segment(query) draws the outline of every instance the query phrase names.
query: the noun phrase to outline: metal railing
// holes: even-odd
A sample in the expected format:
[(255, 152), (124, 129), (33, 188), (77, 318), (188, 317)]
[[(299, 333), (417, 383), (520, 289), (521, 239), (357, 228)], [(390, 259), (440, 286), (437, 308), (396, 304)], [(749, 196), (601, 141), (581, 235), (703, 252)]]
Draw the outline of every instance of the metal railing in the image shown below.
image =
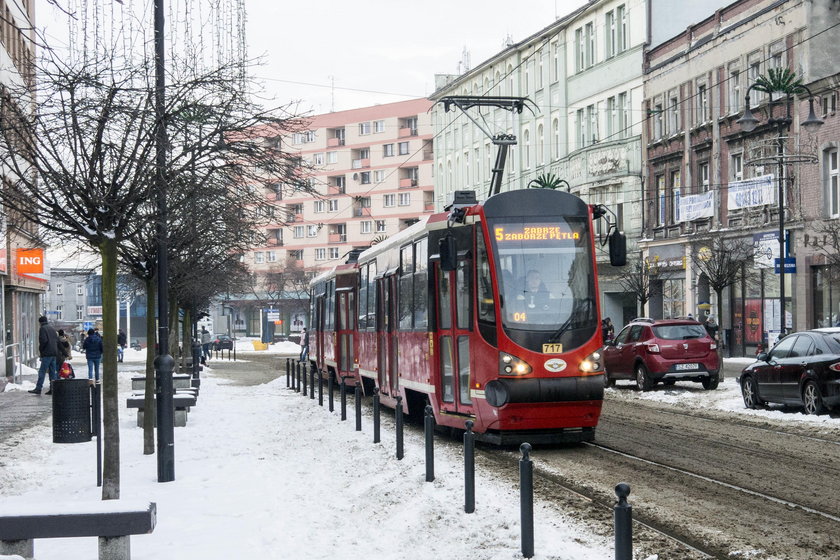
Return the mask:
[[(11, 364), (12, 373), (11, 375), (13, 383), (18, 384), (22, 381), (22, 368), (19, 367), (20, 361), (20, 343), (14, 343), (4, 346), (4, 356), (6, 360), (6, 377), (10, 377), (9, 372), (9, 365)], [(9, 353), (10, 348), (12, 352), (10, 357)], [(17, 355), (17, 361), (15, 358)]]

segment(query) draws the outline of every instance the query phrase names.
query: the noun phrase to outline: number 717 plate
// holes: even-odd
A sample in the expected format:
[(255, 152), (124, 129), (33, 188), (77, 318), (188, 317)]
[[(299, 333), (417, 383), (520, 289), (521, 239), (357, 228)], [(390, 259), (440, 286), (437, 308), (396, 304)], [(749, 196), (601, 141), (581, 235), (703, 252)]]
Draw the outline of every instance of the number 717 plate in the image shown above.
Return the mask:
[(562, 353), (562, 344), (558, 343), (545, 343), (542, 347), (542, 352), (545, 354), (557, 354)]

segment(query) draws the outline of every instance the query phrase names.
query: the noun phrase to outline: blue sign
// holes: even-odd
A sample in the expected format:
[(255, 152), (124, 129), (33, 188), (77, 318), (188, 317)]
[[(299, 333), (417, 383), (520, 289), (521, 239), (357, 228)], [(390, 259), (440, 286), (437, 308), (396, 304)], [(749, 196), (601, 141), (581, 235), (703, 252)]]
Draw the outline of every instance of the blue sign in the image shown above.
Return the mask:
[[(793, 274), (797, 272), (796, 267), (796, 261), (795, 257), (785, 257), (785, 274)], [(780, 259), (776, 258), (774, 261), (774, 272), (778, 275), (780, 272), (780, 265), (779, 263)]]
[(86, 330), (90, 330), (88, 329), (94, 328), (94, 322), (90, 321), (86, 321), (84, 322), (83, 323), (83, 328)]

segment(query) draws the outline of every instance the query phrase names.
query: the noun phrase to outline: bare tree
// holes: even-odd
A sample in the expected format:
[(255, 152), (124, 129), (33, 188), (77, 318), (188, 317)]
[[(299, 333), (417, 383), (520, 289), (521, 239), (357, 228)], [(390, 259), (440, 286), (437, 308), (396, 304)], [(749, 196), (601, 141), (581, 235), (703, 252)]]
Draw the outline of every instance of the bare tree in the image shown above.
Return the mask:
[(633, 267), (627, 267), (618, 279), (619, 285), (627, 292), (635, 296), (640, 305), (640, 315), (645, 316), (646, 305), (654, 293), (654, 282), (662, 277), (651, 273), (650, 266), (640, 258)]
[(752, 261), (755, 251), (753, 245), (745, 242), (741, 239), (729, 239), (721, 237), (716, 237), (708, 244), (696, 251), (692, 251), (690, 257), (694, 267), (709, 279), (709, 286), (716, 293), (718, 305), (722, 304), (722, 294), (724, 290), (740, 281), (745, 264)]

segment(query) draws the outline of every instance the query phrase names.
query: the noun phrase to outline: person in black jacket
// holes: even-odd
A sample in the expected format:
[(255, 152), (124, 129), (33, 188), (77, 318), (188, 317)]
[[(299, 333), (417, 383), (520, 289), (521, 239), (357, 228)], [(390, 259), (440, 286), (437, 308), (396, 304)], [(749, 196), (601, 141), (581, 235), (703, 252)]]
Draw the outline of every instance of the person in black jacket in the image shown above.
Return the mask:
[(86, 355), (88, 370), (88, 374), (89, 380), (99, 381), (99, 372), (101, 360), (103, 352), (103, 342), (101, 336), (93, 329), (89, 329), (82, 348)]
[[(49, 373), (49, 378), (51, 383), (57, 378), (57, 373), (56, 360), (59, 353), (59, 348), (58, 335), (55, 329), (49, 325), (47, 318), (42, 315), (38, 320), (40, 325), (39, 332), (39, 346), (40, 364), (38, 372), (38, 376), (35, 388), (29, 392), (35, 394), (40, 395), (44, 384), (46, 374)], [(52, 394), (52, 390), (51, 385), (46, 394)]]
[(123, 362), (124, 354), (124, 350), (127, 345), (127, 336), (125, 332), (121, 329), (119, 329), (118, 334), (117, 340), (118, 344), (118, 362)]

